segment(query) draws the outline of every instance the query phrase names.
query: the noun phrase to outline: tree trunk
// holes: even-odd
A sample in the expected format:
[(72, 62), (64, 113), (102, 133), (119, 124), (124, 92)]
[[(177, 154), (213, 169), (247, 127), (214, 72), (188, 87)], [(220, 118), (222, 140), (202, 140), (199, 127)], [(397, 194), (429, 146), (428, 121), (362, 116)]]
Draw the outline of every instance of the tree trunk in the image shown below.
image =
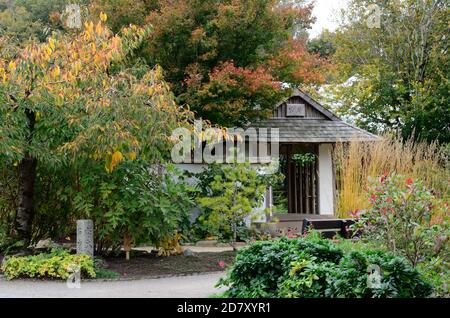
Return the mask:
[(234, 251), (238, 250), (236, 249), (237, 233), (237, 226), (236, 222), (233, 221), (232, 226), (232, 236), (233, 234), (232, 241), (232, 245), (231, 243), (233, 250)]
[(31, 239), (32, 222), (35, 210), (34, 203), (34, 189), (36, 176), (37, 160), (26, 154), (24, 158), (20, 161), (19, 168), (19, 204), (16, 221), (16, 231), (20, 239), (25, 240), (28, 244)]
[[(27, 150), (25, 153), (19, 164), (19, 204), (16, 219), (15, 229), (19, 239), (23, 240), (27, 243), (31, 242), (32, 230), (32, 222), (34, 217), (35, 207), (34, 197), (35, 187), (35, 183), (37, 172), (37, 159), (31, 155)], [(35, 112), (26, 108), (25, 113), (28, 120), (28, 129), (27, 144), (31, 145), (33, 137), (36, 120)]]

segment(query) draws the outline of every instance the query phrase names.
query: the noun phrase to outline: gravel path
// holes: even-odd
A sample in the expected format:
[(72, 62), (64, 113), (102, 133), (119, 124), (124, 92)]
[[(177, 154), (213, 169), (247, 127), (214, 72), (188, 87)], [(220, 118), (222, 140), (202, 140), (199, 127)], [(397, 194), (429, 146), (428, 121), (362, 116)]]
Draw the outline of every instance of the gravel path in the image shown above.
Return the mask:
[(220, 272), (215, 273), (173, 277), (120, 281), (81, 281), (81, 288), (68, 288), (65, 282), (57, 281), (20, 280), (8, 281), (0, 278), (0, 298), (14, 298), (18, 297), (33, 298), (45, 298), (49, 297), (66, 298), (117, 298), (121, 297), (154, 298), (206, 298), (210, 295), (222, 291), (213, 287), (224, 274)]

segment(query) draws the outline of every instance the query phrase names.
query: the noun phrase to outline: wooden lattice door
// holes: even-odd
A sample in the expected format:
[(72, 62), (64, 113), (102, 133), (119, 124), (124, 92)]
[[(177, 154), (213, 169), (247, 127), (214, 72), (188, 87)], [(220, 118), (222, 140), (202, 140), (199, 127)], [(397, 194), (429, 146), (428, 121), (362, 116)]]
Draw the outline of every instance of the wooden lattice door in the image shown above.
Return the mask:
[(289, 213), (306, 214), (319, 214), (318, 207), (318, 172), (317, 168), (318, 166), (317, 157), (313, 162), (303, 163), (293, 160), (291, 154), (288, 158), (287, 167), (287, 176), (286, 180), (288, 199), (288, 209)]

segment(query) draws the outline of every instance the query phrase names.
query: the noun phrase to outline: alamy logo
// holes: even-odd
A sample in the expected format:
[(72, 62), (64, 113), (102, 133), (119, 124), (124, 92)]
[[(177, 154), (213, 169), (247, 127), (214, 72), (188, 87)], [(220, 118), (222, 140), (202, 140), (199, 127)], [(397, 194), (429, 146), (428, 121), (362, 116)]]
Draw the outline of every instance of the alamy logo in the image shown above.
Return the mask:
[(367, 287), (373, 289), (380, 289), (381, 287), (381, 270), (379, 266), (377, 265), (373, 265), (373, 264), (368, 266), (367, 271), (368, 274), (367, 279)]
[(70, 274), (66, 281), (66, 284), (67, 288), (72, 289), (80, 289), (81, 287), (81, 270), (80, 266), (75, 264), (70, 264), (67, 270)]
[(236, 163), (242, 163), (246, 162), (255, 163), (270, 163), (279, 158), (279, 128), (260, 128), (250, 127), (246, 129), (236, 128), (230, 128), (222, 129), (209, 127), (203, 129), (202, 121), (195, 121), (194, 125), (192, 129), (184, 128), (178, 128), (173, 131), (171, 138), (175, 143), (171, 151), (171, 158), (174, 163)]
[(66, 25), (68, 28), (77, 29), (81, 28), (82, 25), (81, 20), (81, 10), (79, 5), (77, 4), (70, 4), (66, 6), (64, 15), (66, 22), (65, 20)]
[(367, 7), (368, 13), (367, 22), (367, 26), (372, 29), (373, 28), (381, 28), (381, 10), (379, 6), (375, 4), (372, 4)]

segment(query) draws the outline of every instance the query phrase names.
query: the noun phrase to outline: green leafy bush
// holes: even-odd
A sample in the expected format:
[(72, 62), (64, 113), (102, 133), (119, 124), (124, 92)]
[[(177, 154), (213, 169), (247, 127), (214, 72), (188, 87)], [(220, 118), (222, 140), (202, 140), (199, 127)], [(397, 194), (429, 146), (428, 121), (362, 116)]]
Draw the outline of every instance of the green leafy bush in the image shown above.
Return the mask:
[[(212, 200), (223, 200), (224, 196), (223, 185), (218, 185), (216, 178), (225, 181), (229, 181), (231, 171), (244, 171), (238, 181), (242, 189), (235, 189), (239, 191), (256, 187), (257, 193), (249, 193), (245, 194), (252, 207), (260, 205), (262, 202), (263, 193), (268, 186), (273, 185), (285, 177), (280, 173), (260, 173), (246, 164), (222, 165), (224, 164), (211, 163), (205, 169), (198, 173), (185, 172), (187, 177), (196, 179), (194, 191), (196, 197), (200, 202), (211, 201), (208, 199), (215, 198)], [(212, 207), (204, 204), (200, 213), (192, 225), (189, 237), (191, 240), (195, 241), (211, 237), (223, 242), (231, 242), (233, 239), (233, 226), (230, 226), (231, 217), (225, 213), (217, 223), (217, 207)], [(236, 224), (236, 239), (242, 241), (248, 241), (254, 237), (255, 231), (251, 229), (246, 225), (243, 217), (239, 216), (234, 217)]]
[(397, 175), (383, 177), (378, 180), (373, 180), (368, 192), (370, 203), (370, 207), (361, 216), (361, 221), (355, 226), (361, 231), (363, 238), (369, 241), (381, 243), (393, 252), (403, 255), (415, 266), (419, 263), (436, 256), (447, 257), (447, 263), (450, 253), (448, 241), (450, 236), (449, 216), (450, 212), (447, 204), (443, 202), (434, 195), (432, 191), (426, 189), (420, 181)]
[(318, 262), (317, 257), (312, 257), (306, 254), (298, 260), (291, 263), (291, 269), (287, 278), (279, 284), (279, 296), (286, 298), (312, 298), (325, 297), (327, 289), (329, 278), (332, 277), (336, 269), (336, 264), (331, 262)]
[(10, 257), (5, 260), (2, 265), (1, 268), (7, 279), (12, 279), (20, 277), (34, 277), (67, 279), (70, 275), (79, 269), (82, 275), (89, 277), (95, 277), (94, 262), (92, 258), (85, 254), (73, 255), (66, 251), (54, 249), (49, 253), (42, 253), (37, 255), (21, 257)]
[(330, 241), (313, 238), (293, 240), (284, 238), (274, 241), (262, 241), (254, 243), (244, 249), (240, 250), (231, 271), (229, 271), (227, 278), (221, 281), (222, 286), (231, 286), (226, 295), (230, 297), (277, 297), (279, 292), (279, 286), (288, 276), (291, 270), (292, 263), (297, 261), (304, 260), (306, 256), (313, 257), (319, 261), (324, 262), (338, 262), (342, 256), (342, 251), (331, 243)]
[(433, 191), (426, 189), (420, 181), (398, 175), (386, 175), (377, 180), (372, 180), (371, 185), (368, 190), (370, 206), (361, 216), (360, 221), (354, 226), (361, 233), (363, 241), (384, 245), (393, 253), (405, 256), (414, 267), (418, 267), (435, 288), (435, 296), (444, 297), (449, 297), (450, 273), (450, 224), (449, 219), (450, 211), (447, 203), (437, 197)]
[[(92, 166), (99, 164), (94, 162), (89, 164), (77, 166), (66, 163), (62, 164), (46, 164), (38, 165), (35, 186), (34, 200), (36, 205), (32, 225), (32, 242), (35, 243), (41, 239), (51, 238), (57, 240), (68, 235), (75, 232), (75, 220), (79, 218), (73, 208), (73, 199), (76, 193), (82, 190), (79, 186), (80, 171), (87, 173), (93, 171)], [(18, 169), (14, 166), (14, 162), (0, 159), (0, 252), (5, 251), (13, 252), (14, 250), (26, 248), (30, 243), (24, 241), (20, 247), (20, 239), (14, 229), (17, 211), (19, 203)], [(2, 239), (2, 231), (6, 238)]]
[[(405, 258), (396, 256), (386, 251), (369, 249), (365, 251), (355, 251), (351, 252), (342, 259), (339, 265), (331, 274), (326, 293), (326, 297), (351, 298), (390, 298), (397, 297), (401, 298), (424, 297), (431, 295), (432, 287), (423, 279), (417, 270), (413, 268)], [(367, 269), (371, 265), (378, 265), (381, 270), (380, 277), (381, 279), (379, 288), (370, 288), (367, 281), (368, 277)]]
[(12, 237), (12, 230), (18, 203), (18, 197), (17, 168), (8, 166), (4, 160), (0, 157), (0, 254), (7, 252), (10, 248), (18, 240)]
[(100, 268), (96, 268), (95, 271), (95, 278), (98, 279), (117, 279), (120, 275), (120, 274), (114, 271), (108, 269)]
[(189, 212), (194, 203), (188, 185), (177, 171), (171, 166), (162, 167), (166, 172), (160, 173), (143, 162), (135, 161), (130, 163), (124, 163), (116, 168), (112, 173), (108, 173), (101, 167), (81, 177), (80, 182), (81, 191), (75, 194), (74, 200), (74, 207), (78, 214), (94, 220), (95, 230), (96, 253), (103, 254), (112, 251), (119, 251), (124, 241), (135, 245), (149, 243), (158, 246), (165, 240), (167, 236), (173, 236), (174, 231), (185, 229), (189, 224)]
[(272, 297), (276, 295), (279, 282), (285, 273), (286, 269), (290, 262), (289, 249), (289, 240), (282, 239), (273, 242), (267, 241), (263, 241), (257, 242), (239, 251), (231, 271), (229, 271), (228, 276), (220, 282), (222, 285), (230, 287), (225, 294), (228, 297), (250, 297), (254, 298), (261, 297)]
[(320, 262), (324, 262), (339, 263), (339, 262), (343, 256), (342, 250), (335, 244), (329, 240), (327, 240), (320, 238), (320, 234), (317, 232), (313, 232), (308, 236), (302, 239), (294, 240), (290, 240), (290, 253), (297, 254), (300, 252), (302, 255), (306, 254), (314, 257)]
[(199, 197), (197, 201), (203, 209), (209, 209), (208, 218), (203, 221), (214, 235), (219, 235), (223, 229), (232, 234), (229, 241), (234, 248), (237, 240), (238, 226), (242, 224), (245, 218), (251, 216), (254, 212), (256, 208), (260, 207), (263, 201), (263, 196), (266, 190), (266, 185), (258, 175), (258, 171), (252, 168), (249, 163), (235, 163), (237, 164), (223, 165), (220, 173), (216, 175), (209, 185), (211, 190), (211, 194)]
[[(317, 234), (307, 237), (289, 240), (284, 238), (272, 241), (257, 242), (239, 251), (235, 263), (229, 270), (226, 278), (220, 280), (219, 285), (228, 287), (224, 297), (241, 297), (245, 298), (270, 297), (301, 297), (305, 298), (328, 297), (425, 297), (431, 294), (432, 288), (410, 264), (403, 258), (382, 250), (363, 249), (358, 245), (358, 251), (344, 251), (336, 244), (328, 240), (320, 239)], [(376, 287), (368, 286), (368, 267), (374, 265), (379, 266), (381, 285)]]
[[(189, 239), (192, 241), (198, 241), (210, 237), (215, 237), (218, 241), (226, 242), (231, 240), (233, 234), (227, 225), (217, 224), (213, 228), (209, 225), (208, 220), (212, 212), (212, 209), (205, 207), (201, 209), (200, 213), (193, 223), (189, 235)], [(202, 197), (215, 196), (219, 195), (220, 193), (211, 189), (211, 184), (216, 176), (224, 177), (224, 173), (220, 164), (214, 163), (208, 165), (205, 169), (197, 173), (185, 172), (186, 176), (190, 178), (194, 178), (196, 180), (194, 189), (196, 198)], [(246, 225), (241, 222), (238, 225), (238, 230), (242, 229)], [(243, 239), (239, 236), (238, 234), (238, 239)]]
[(0, 252), (1, 254), (6, 247), (7, 249), (8, 242), (9, 244), (8, 235), (8, 231), (7, 226), (1, 223), (0, 224)]
[(450, 298), (450, 267), (443, 257), (434, 257), (428, 261), (420, 264), (417, 267), (424, 276), (429, 283), (434, 287), (433, 293), (433, 297), (444, 298)]

